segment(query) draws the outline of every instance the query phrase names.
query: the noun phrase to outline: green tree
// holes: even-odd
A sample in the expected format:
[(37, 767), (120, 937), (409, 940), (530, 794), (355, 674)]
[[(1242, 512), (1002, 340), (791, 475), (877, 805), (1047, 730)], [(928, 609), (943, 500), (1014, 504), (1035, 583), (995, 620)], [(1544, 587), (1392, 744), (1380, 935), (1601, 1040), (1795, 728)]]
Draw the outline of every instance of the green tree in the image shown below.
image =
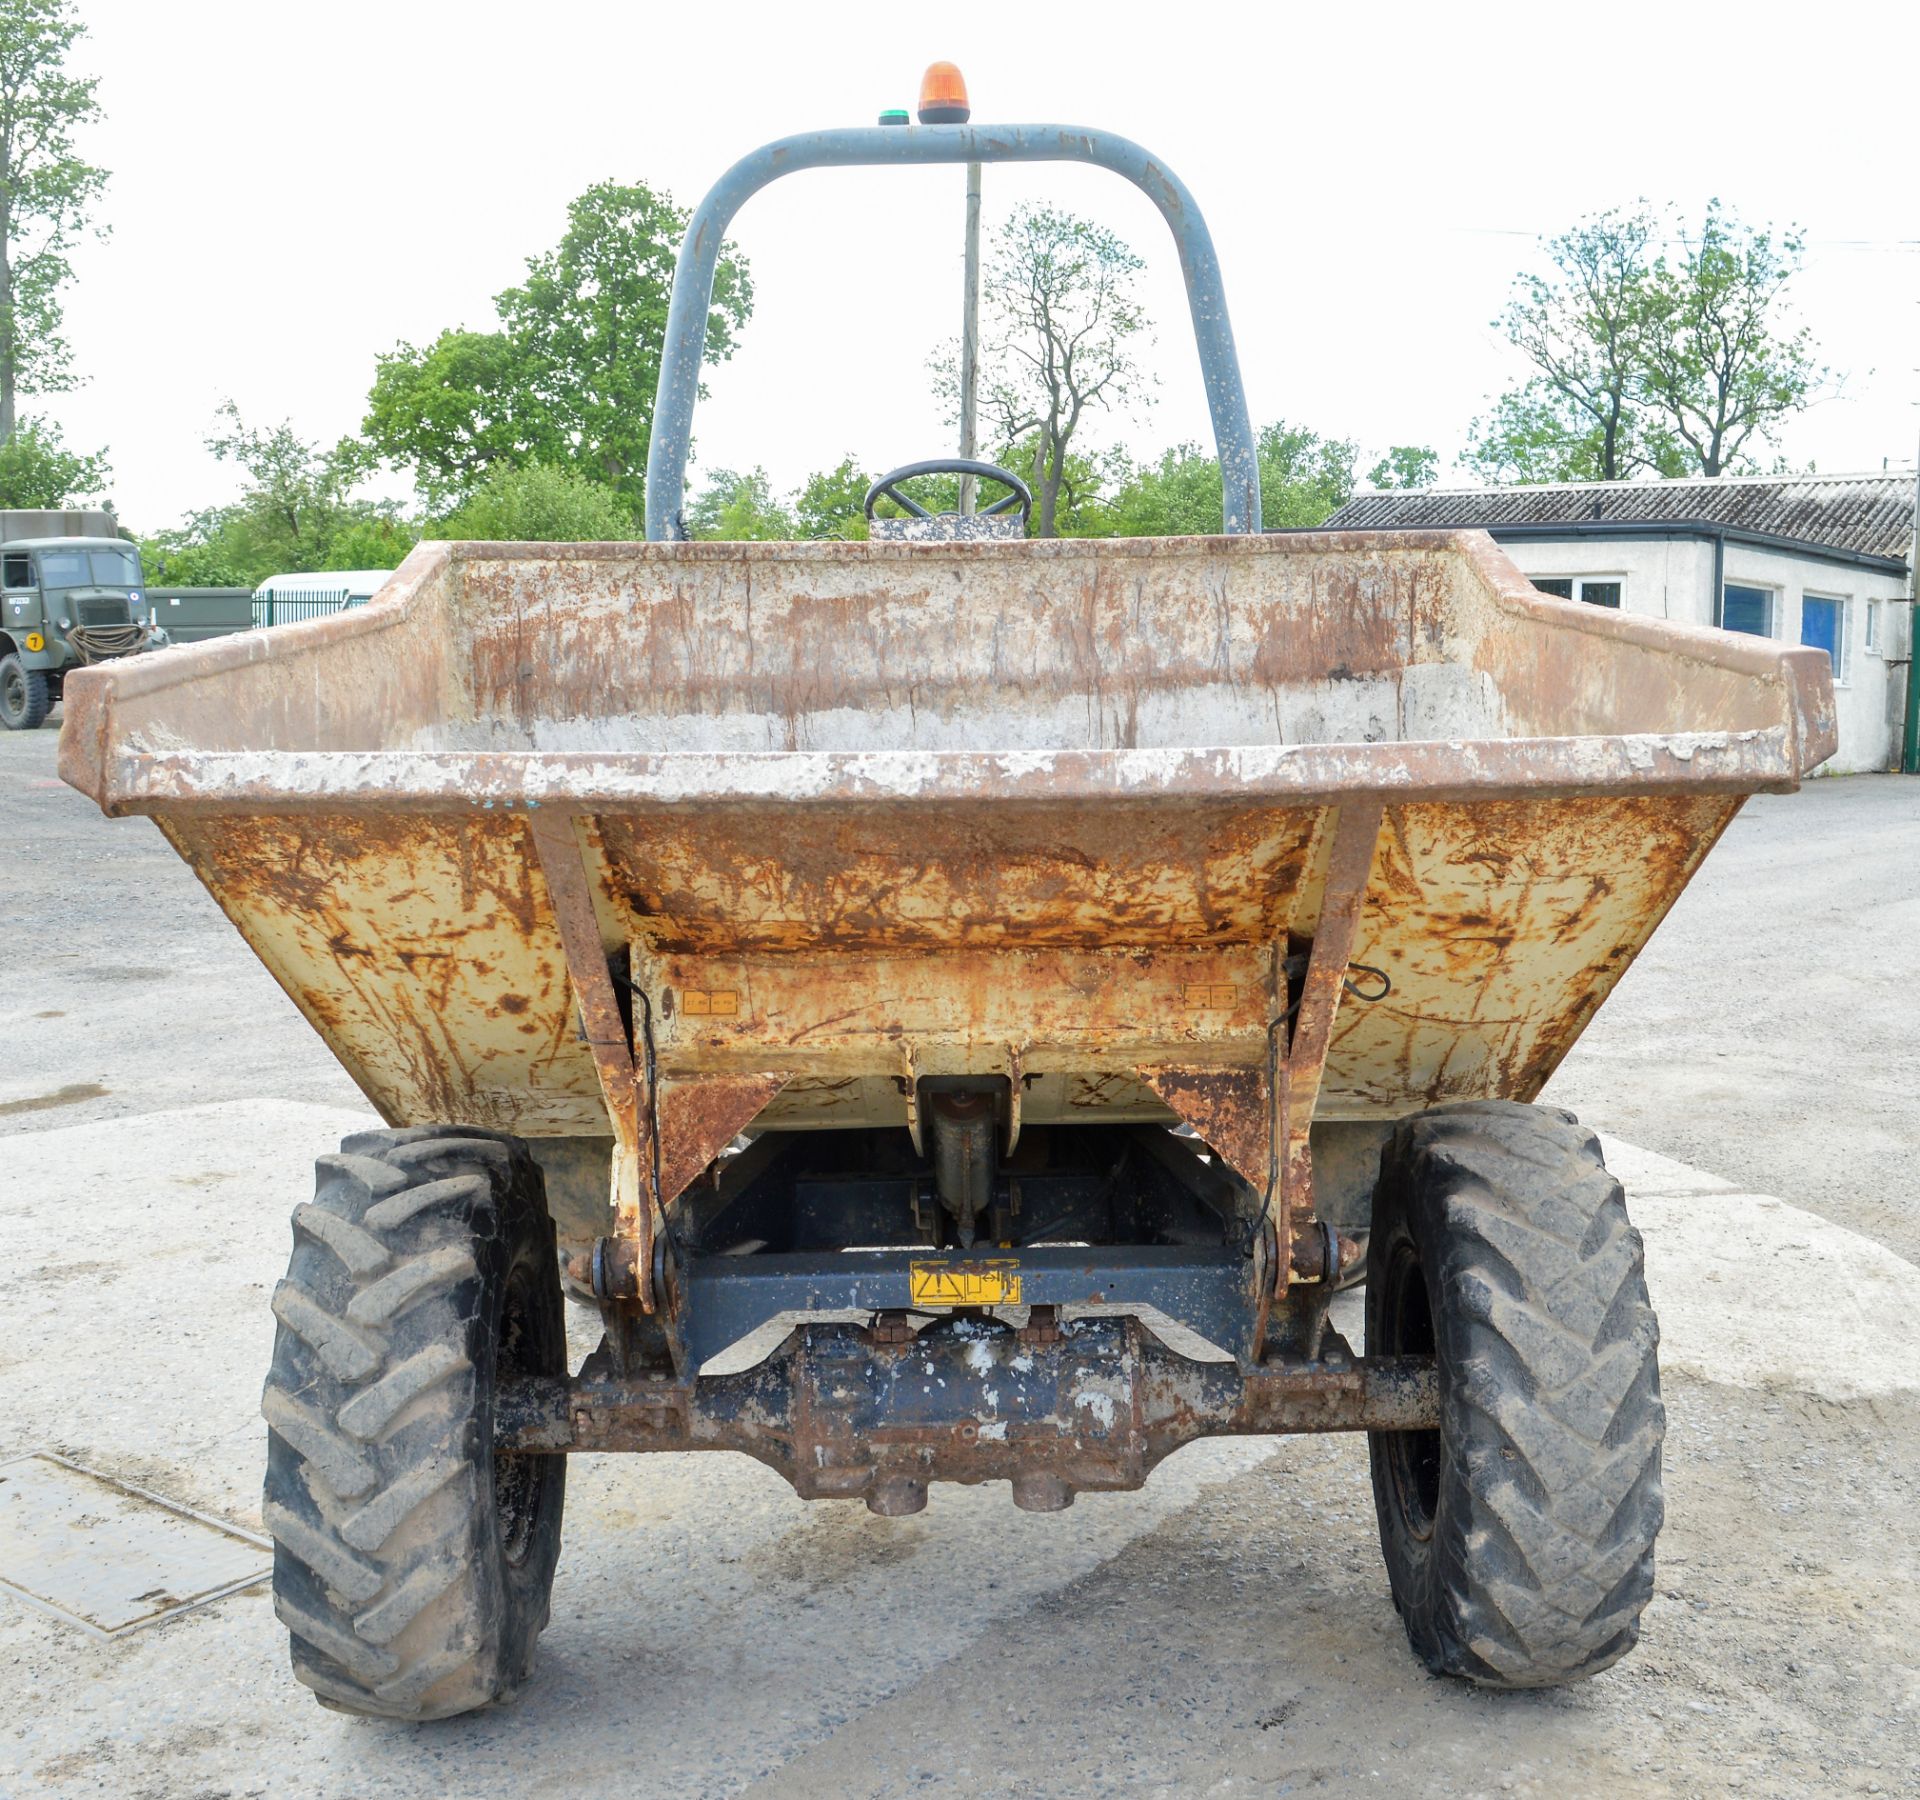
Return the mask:
[(609, 487), (573, 469), (536, 463), (520, 467), (505, 465), (496, 468), (459, 509), (430, 528), (435, 538), (538, 542), (626, 541), (639, 536), (635, 519), (625, 500)]
[(1786, 289), (1801, 268), (1804, 238), (1792, 227), (1775, 238), (1771, 228), (1747, 227), (1725, 212), (1715, 198), (1696, 232), (1681, 231), (1679, 256), (1659, 259), (1649, 286), (1640, 391), (1664, 430), (1683, 445), (1690, 465), (1708, 477), (1751, 465), (1749, 447), (1770, 441), (1779, 422), (1805, 408), (1830, 374), (1816, 362), (1810, 331), (1785, 319)]
[(221, 541), (217, 522), (201, 519), (139, 539), (143, 565), (148, 581), (156, 587), (254, 587), (270, 570), (257, 572), (237, 559), (231, 546)]
[[(1603, 434), (1543, 378), (1535, 377), (1496, 400), (1489, 414), (1471, 422), (1462, 461), (1488, 482), (1525, 484), (1558, 481), (1594, 481), (1606, 479)], [(1669, 473), (1663, 457), (1652, 472)], [(1638, 465), (1628, 473), (1646, 472)]]
[(1536, 370), (1523, 388), (1504, 397), (1489, 420), (1475, 422), (1467, 459), (1483, 473), (1495, 478), (1615, 480), (1660, 467), (1664, 446), (1657, 432), (1648, 432), (1638, 404), (1648, 323), (1648, 290), (1655, 266), (1661, 226), (1655, 213), (1643, 202), (1594, 214), (1544, 244), (1555, 273), (1518, 276), (1513, 296), (1494, 325)]
[(1353, 440), (1325, 437), (1307, 428), (1276, 422), (1261, 430), (1257, 447), (1261, 481), (1263, 522), (1267, 528), (1312, 528), (1321, 524), (1353, 495), (1357, 447)]
[(0, 508), (60, 508), (101, 497), (111, 477), (104, 453), (88, 456), (67, 451), (58, 427), (51, 422), (23, 419), (0, 445)]
[[(1332, 438), (1279, 420), (1261, 430), (1257, 442), (1264, 523), (1271, 528), (1303, 528), (1319, 525), (1352, 495), (1357, 447), (1352, 440)], [(1222, 520), (1222, 488), (1217, 457), (1197, 444), (1186, 443), (1165, 451), (1157, 462), (1134, 470), (1104, 508), (1109, 525), (1115, 535), (1140, 536), (1206, 535), (1220, 532)]]
[(418, 490), (431, 507), (455, 504), (500, 467), (519, 467), (544, 455), (558, 460), (567, 448), (550, 426), (533, 392), (531, 362), (524, 348), (503, 333), (450, 330), (422, 349), (404, 343), (379, 357), (362, 430), (383, 461), (410, 471)]
[(330, 539), (319, 567), (324, 570), (376, 570), (397, 568), (421, 537), (420, 530), (412, 523), (395, 515), (380, 514), (353, 518), (342, 524)]
[(794, 498), (793, 517), (796, 534), (804, 539), (828, 539), (865, 540), (869, 535), (863, 500), (872, 480), (849, 453), (834, 469), (812, 473)]
[(747, 473), (716, 469), (685, 510), (689, 531), (694, 539), (744, 541), (792, 539), (796, 534), (794, 520), (773, 494), (770, 481), (764, 469), (758, 467)]
[[(434, 507), (461, 500), (499, 466), (572, 465), (612, 490), (639, 512), (674, 265), (688, 215), (646, 185), (605, 182), (570, 203), (566, 231), (556, 249), (528, 260), (526, 280), (496, 296), (498, 331), (450, 330), (423, 348), (403, 343), (379, 359), (363, 431), (381, 460), (411, 471), (422, 494)], [(718, 263), (704, 349), (708, 363), (729, 357), (752, 310), (752, 284), (745, 261), (726, 246)]]
[[(1121, 488), (1133, 472), (1132, 460), (1123, 446), (1111, 445), (1095, 450), (1070, 450), (1058, 461), (1059, 478), (1055, 504), (1055, 536), (1082, 537), (1113, 535), (1109, 514), (1110, 498)], [(1000, 453), (1000, 462), (1012, 471), (1031, 473), (1040, 454), (1038, 433)], [(1000, 497), (1000, 491), (982, 482), (979, 499), (987, 504)], [(1038, 535), (1039, 493), (1036, 489), (1032, 535)]]
[[(1700, 229), (1690, 233), (1644, 203), (1591, 215), (1545, 245), (1555, 273), (1523, 275), (1496, 326), (1532, 366), (1533, 374), (1472, 424), (1465, 461), (1491, 480), (1617, 480), (1639, 475), (1716, 475), (1752, 465), (1752, 449), (1770, 440), (1779, 422), (1808, 405), (1827, 374), (1815, 361), (1810, 334), (1785, 320), (1786, 289), (1801, 265), (1801, 235), (1744, 227), (1714, 201)], [(1677, 257), (1661, 247), (1671, 239), (1680, 245)]]
[(149, 577), (162, 585), (253, 585), (270, 575), (295, 571), (396, 566), (416, 536), (393, 503), (357, 498), (353, 492), (369, 471), (370, 454), (360, 441), (345, 437), (329, 450), (305, 442), (287, 422), (265, 430), (249, 426), (230, 400), (218, 410), (221, 426), (207, 442), (218, 458), (239, 464), (248, 480), (237, 501), (192, 515), (181, 526), (142, 540), (149, 557)]
[(1220, 532), (1222, 520), (1222, 486), (1217, 459), (1197, 443), (1186, 442), (1167, 448), (1154, 463), (1139, 466), (1120, 484), (1105, 508), (1106, 522), (1112, 534), (1123, 536), (1173, 536), (1206, 535)]
[[(985, 274), (979, 386), (982, 415), (1001, 449), (997, 459), (1026, 477), (1035, 494), (1035, 536), (1059, 536), (1064, 492), (1071, 503), (1072, 451), (1075, 439), (1092, 410), (1119, 410), (1148, 399), (1149, 381), (1134, 358), (1134, 346), (1150, 329), (1134, 288), (1143, 261), (1106, 227), (1047, 206), (1021, 205), (998, 231)], [(958, 403), (958, 353), (950, 347), (935, 360), (936, 381), (948, 401)]]
[(218, 409), (224, 428), (207, 441), (217, 459), (238, 463), (250, 480), (231, 516), (284, 571), (325, 568), (331, 544), (348, 525), (393, 511), (373, 503), (354, 501), (352, 491), (369, 472), (369, 458), (363, 444), (345, 437), (328, 451), (307, 443), (285, 422), (264, 430), (248, 426), (230, 399)]
[(100, 118), (95, 79), (66, 73), (67, 54), (85, 29), (69, 0), (0, 0), (0, 445), (14, 434), (19, 396), (64, 391), (73, 385), (70, 348), (62, 335), (60, 292), (72, 277), (67, 254), (88, 230), (88, 216), (104, 188), (108, 173), (74, 153), (73, 133)]
[(1368, 470), (1367, 481), (1376, 490), (1411, 490), (1429, 488), (1436, 484), (1439, 471), (1439, 456), (1432, 448), (1424, 446), (1394, 446)]

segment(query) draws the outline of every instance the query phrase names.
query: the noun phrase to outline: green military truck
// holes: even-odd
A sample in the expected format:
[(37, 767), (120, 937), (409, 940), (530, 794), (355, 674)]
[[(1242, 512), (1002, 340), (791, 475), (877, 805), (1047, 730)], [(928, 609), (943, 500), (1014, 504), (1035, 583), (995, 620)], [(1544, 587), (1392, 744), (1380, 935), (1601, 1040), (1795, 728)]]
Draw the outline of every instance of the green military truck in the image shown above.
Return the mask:
[(0, 725), (12, 731), (38, 728), (60, 697), (64, 678), (70, 670), (147, 649), (157, 638), (146, 610), (142, 568), (137, 546), (119, 536), (112, 515), (101, 511), (0, 510)]

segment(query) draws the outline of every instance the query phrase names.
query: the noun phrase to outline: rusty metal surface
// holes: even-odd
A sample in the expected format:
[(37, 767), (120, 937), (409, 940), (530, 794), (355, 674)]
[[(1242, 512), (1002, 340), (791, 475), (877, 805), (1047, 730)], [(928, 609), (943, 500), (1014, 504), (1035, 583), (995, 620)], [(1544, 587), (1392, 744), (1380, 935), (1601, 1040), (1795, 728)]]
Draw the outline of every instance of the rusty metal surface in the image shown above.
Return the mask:
[(1160, 946), (1268, 936), (1285, 925), (1287, 901), (1302, 877), (1314, 814), (1230, 805), (1174, 810), (1161, 802), (1116, 800), (1068, 824), (1053, 807), (1035, 806), (943, 821), (936, 856), (923, 854), (925, 822), (874, 807), (821, 807), (772, 849), (761, 810), (714, 810), (693, 834), (678, 817), (609, 815), (605, 826), (607, 851), (657, 950), (670, 954), (1042, 947)]
[(661, 1206), (656, 1098), (647, 1056), (637, 1059), (615, 988), (576, 828), (565, 814), (550, 812), (532, 814), (527, 824), (563, 948), (584, 1039), (593, 1058), (614, 1139), (611, 1196), (614, 1234), (636, 1244), (637, 1298), (644, 1311), (652, 1312), (652, 1248)]
[(592, 1057), (579, 1034), (564, 952), (523, 819), (510, 816), (398, 820), (364, 812), (254, 818), (160, 817), (160, 827), (389, 1124), (462, 1121), (542, 1136), (613, 1134)]
[[(1329, 779), (1368, 790), (1472, 791), (1521, 771), (1581, 786), (1793, 782), (1831, 737), (1831, 698), (1818, 653), (1545, 600), (1477, 533), (1411, 533), (1236, 539), (974, 545), (423, 546), (368, 608), (79, 680), (62, 748), (68, 777), (113, 810), (272, 793), (290, 804), (380, 788), (383, 803), (527, 803), (565, 794), (675, 801), (766, 793), (795, 803), (857, 793), (1055, 797), (1098, 790), (1313, 792)], [(942, 766), (885, 762), (899, 749), (958, 753)], [(828, 766), (763, 752), (871, 757)], [(1600, 741), (1544, 754), (1534, 739)]]
[(764, 1361), (744, 1373), (680, 1381), (662, 1376), (615, 1379), (591, 1364), (578, 1381), (525, 1381), (505, 1387), (496, 1405), (496, 1441), (505, 1449), (536, 1452), (729, 1450), (750, 1454), (782, 1474), (803, 1498), (859, 1498), (886, 1514), (919, 1510), (930, 1482), (1010, 1481), (1017, 1505), (1055, 1511), (1079, 1492), (1136, 1489), (1164, 1457), (1201, 1436), (1434, 1428), (1439, 1420), (1439, 1375), (1431, 1359), (1353, 1359), (1335, 1340), (1319, 1362), (1242, 1369), (1230, 1362), (1197, 1362), (1171, 1351), (1134, 1319), (1086, 1318), (1022, 1330), (986, 1317), (947, 1318), (913, 1335), (901, 1317), (883, 1318), (877, 1331), (849, 1325), (805, 1325)]
[[(151, 812), (389, 1121), (471, 1120), (536, 1136), (621, 1137), (619, 1048), (602, 1024), (582, 1036), (568, 958), (626, 949), (652, 1039), (626, 1056), (657, 1079), (661, 1199), (668, 1201), (744, 1123), (909, 1125), (919, 1076), (1017, 1074), (1025, 1123), (1207, 1115), (1206, 1136), (1258, 1188), (1266, 1183), (1275, 959), (1336, 928), (1393, 986), (1378, 1005), (1332, 1005), (1335, 949), (1309, 979), (1289, 1068), (1289, 1129), (1298, 1145), (1312, 1119), (1385, 1119), (1444, 1099), (1535, 1094), (1749, 791), (1790, 787), (1833, 747), (1831, 690), (1820, 653), (1545, 600), (1479, 534), (1410, 531), (1246, 539), (980, 544), (425, 546), (364, 610), (73, 675), (61, 771), (110, 812)], [(1382, 824), (1363, 888), (1332, 905), (1326, 871), (1341, 820), (1378, 810)], [(593, 921), (540, 877), (532, 820), (573, 833)]]
[[(1318, 909), (1312, 922), (1310, 951), (1285, 1056), (1285, 1082), (1276, 1095), (1271, 1138), (1278, 1152), (1277, 1191), (1269, 1200), (1278, 1243), (1291, 1243), (1293, 1220), (1314, 1215), (1310, 1129), (1327, 1074), (1326, 1065), (1368, 892), (1383, 816), (1382, 804), (1373, 796), (1355, 796), (1338, 808), (1330, 835)], [(1275, 1266), (1275, 1292), (1283, 1294), (1290, 1279), (1291, 1257), (1278, 1257)]]
[(737, 1135), (759, 1116), (788, 1079), (779, 1071), (705, 1076), (691, 1080), (667, 1079), (659, 1084), (658, 1133), (661, 1159), (660, 1191), (668, 1200), (681, 1194)]
[(1483, 1095), (1531, 1101), (1614, 986), (1738, 808), (1735, 799), (1707, 796), (1510, 799), (1471, 809), (1433, 804), (1388, 806), (1354, 949), (1356, 960), (1389, 969), (1394, 991), (1376, 1004), (1343, 1006), (1335, 1025), (1318, 1112), (1323, 1117), (1361, 1118)]
[(1175, 1065), (1150, 1066), (1140, 1071), (1143, 1078), (1174, 1115), (1188, 1124), (1259, 1191), (1265, 1191), (1269, 1174), (1271, 1128), (1277, 1106), (1284, 1110), (1286, 1069), (1283, 1063), (1277, 1071), (1282, 1086), (1277, 1096), (1269, 1077), (1268, 1061), (1264, 1057), (1256, 1064), (1243, 1067), (1209, 1068)]
[(1290, 1262), (1293, 1278), (1308, 1282), (1340, 1281), (1362, 1261), (1366, 1248), (1359, 1240), (1344, 1235), (1323, 1219), (1295, 1226), (1290, 1235)]

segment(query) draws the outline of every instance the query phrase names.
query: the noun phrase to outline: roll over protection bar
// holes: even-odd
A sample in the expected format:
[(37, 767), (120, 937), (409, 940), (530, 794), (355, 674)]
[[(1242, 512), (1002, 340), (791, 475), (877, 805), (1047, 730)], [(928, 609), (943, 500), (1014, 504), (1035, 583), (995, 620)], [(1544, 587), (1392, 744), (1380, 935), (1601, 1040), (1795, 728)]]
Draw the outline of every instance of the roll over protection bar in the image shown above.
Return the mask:
[(1076, 161), (1104, 167), (1133, 183), (1155, 203), (1169, 227), (1181, 260), (1222, 474), (1224, 531), (1257, 534), (1261, 528), (1261, 504), (1255, 444), (1217, 256), (1203, 216), (1184, 184), (1166, 165), (1129, 139), (1081, 127), (1033, 124), (994, 126), (952, 125), (837, 128), (794, 135), (762, 146), (733, 165), (708, 192), (693, 215), (676, 264), (653, 421), (646, 484), (646, 533), (649, 540), (684, 539), (688, 535), (682, 514), (686, 471), (716, 267), (724, 236), (739, 208), (758, 191), (783, 175), (810, 168), (938, 163)]

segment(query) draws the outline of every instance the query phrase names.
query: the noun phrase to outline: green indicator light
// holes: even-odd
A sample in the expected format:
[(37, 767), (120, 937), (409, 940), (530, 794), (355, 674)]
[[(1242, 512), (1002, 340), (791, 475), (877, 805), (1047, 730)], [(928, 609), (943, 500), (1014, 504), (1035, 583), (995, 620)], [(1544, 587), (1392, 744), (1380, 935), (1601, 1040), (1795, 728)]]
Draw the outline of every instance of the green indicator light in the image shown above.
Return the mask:
[(903, 126), (910, 123), (910, 114), (905, 108), (894, 108), (883, 111), (879, 116), (879, 124), (883, 126)]

